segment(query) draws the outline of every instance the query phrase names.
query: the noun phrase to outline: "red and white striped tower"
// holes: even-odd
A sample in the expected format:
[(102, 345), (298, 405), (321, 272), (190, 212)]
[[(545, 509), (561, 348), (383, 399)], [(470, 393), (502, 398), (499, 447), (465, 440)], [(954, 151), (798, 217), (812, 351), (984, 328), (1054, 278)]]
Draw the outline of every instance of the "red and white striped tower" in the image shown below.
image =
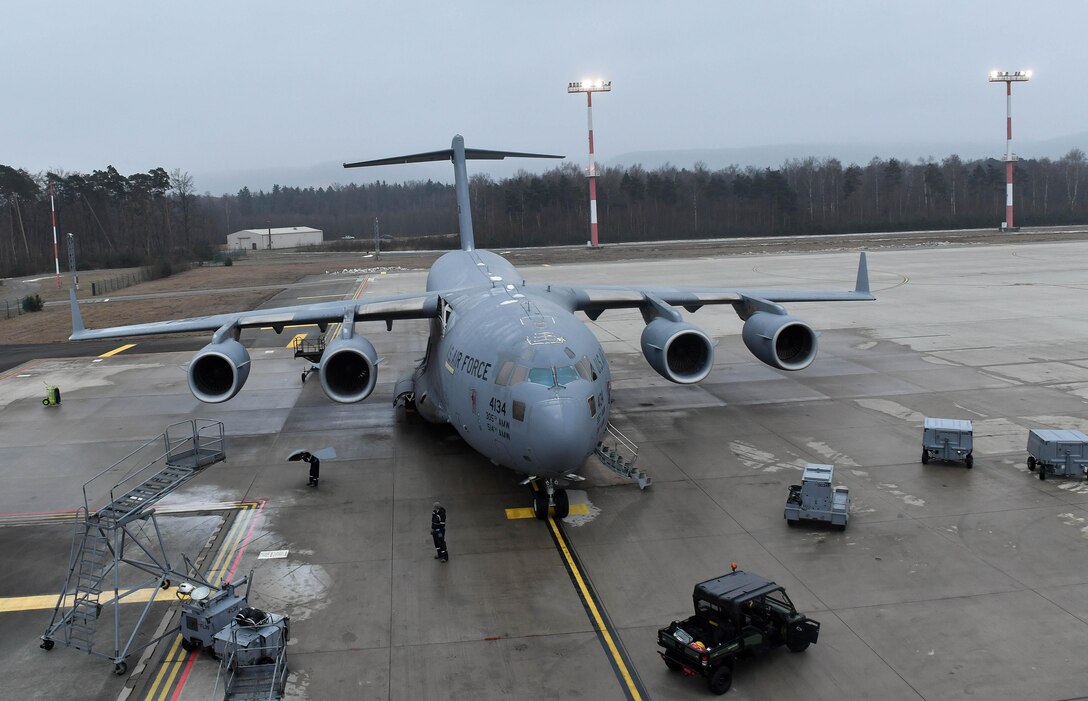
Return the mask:
[(588, 175), (589, 179), (590, 207), (590, 247), (595, 248), (599, 247), (596, 199), (596, 179), (597, 175), (594, 154), (594, 146), (592, 116), (592, 93), (597, 92), (607, 92), (611, 90), (611, 81), (597, 80), (586, 80), (568, 83), (568, 93), (587, 93), (587, 105), (589, 156)]
[(60, 289), (59, 255), (57, 233), (56, 210), (55, 205), (52, 175), (49, 180), (49, 191), (51, 211), (55, 260), (56, 274), (56, 288)]
[(1007, 90), (1007, 143), (1005, 159), (1006, 165), (1006, 220), (1002, 226), (1003, 230), (1014, 231), (1019, 230), (1014, 226), (1013, 199), (1013, 173), (1014, 163), (1017, 159), (1016, 155), (1012, 153), (1012, 145), (1011, 86), (1012, 82), (1028, 81), (1031, 76), (1031, 71), (991, 71), (989, 75), (989, 82), (1005, 82)]

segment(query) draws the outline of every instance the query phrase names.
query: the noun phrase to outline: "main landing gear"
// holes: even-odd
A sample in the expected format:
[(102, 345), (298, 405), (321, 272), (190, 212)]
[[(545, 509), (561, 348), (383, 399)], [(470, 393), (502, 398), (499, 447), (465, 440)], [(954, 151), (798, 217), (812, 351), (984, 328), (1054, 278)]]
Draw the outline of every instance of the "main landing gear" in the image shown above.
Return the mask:
[(556, 479), (546, 478), (548, 479), (537, 480), (537, 486), (532, 487), (533, 505), (534, 514), (537, 519), (544, 520), (548, 517), (549, 507), (554, 505), (554, 513), (556, 518), (565, 518), (569, 513), (569, 500), (566, 490), (556, 486)]

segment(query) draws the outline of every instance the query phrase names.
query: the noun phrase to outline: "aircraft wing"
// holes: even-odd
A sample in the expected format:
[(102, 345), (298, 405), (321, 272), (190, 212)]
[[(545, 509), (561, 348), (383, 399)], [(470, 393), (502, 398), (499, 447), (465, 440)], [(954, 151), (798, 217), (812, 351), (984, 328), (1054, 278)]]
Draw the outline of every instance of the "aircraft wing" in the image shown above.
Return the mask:
[(291, 306), (128, 325), (98, 329), (85, 329), (73, 293), (71, 295), (73, 330), (70, 340), (76, 341), (154, 335), (262, 327), (272, 327), (278, 331), (287, 326), (309, 324), (325, 325), (332, 322), (360, 321), (432, 318), (438, 315), (438, 292), (420, 292), (353, 300)]
[[(778, 302), (861, 301), (876, 299), (870, 291), (865, 252), (860, 257), (855, 289), (851, 291), (826, 291), (725, 288), (664, 288), (633, 286), (587, 286), (566, 288), (562, 290), (569, 299), (572, 311), (583, 311), (592, 319), (596, 319), (605, 309), (636, 308), (643, 309), (660, 304), (684, 308), (692, 313), (705, 305), (732, 304), (740, 317), (745, 319), (755, 311), (762, 310), (780, 314), (784, 313)], [(561, 290), (553, 285), (552, 290), (557, 293)]]

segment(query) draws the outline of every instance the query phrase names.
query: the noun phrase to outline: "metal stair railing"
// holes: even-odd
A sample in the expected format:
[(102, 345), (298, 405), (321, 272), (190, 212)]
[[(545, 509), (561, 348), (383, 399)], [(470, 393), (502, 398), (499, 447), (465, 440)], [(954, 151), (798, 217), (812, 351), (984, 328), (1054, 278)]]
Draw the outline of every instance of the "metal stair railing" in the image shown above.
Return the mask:
[[(166, 431), (91, 478), (83, 486), (84, 505), (76, 511), (83, 516), (80, 529), (74, 533), (68, 573), (40, 647), (51, 650), (60, 630), (64, 645), (111, 659), (118, 675), (127, 671), (126, 660), (159, 592), (170, 588), (171, 575), (182, 581), (187, 575), (172, 570), (152, 506), (198, 474), (205, 467), (225, 459), (223, 423), (216, 421), (197, 419), (172, 424)], [(153, 591), (126, 641), (122, 635), (120, 604), (127, 598), (148, 587)], [(112, 654), (94, 650), (97, 621), (105, 608), (113, 606)], [(110, 489), (99, 487), (107, 475), (124, 475)], [(141, 649), (171, 634), (173, 630), (140, 645)], [(104, 602), (101, 595), (108, 590), (112, 595)], [(100, 507), (91, 507), (107, 497), (108, 501)]]
[(610, 470), (623, 477), (638, 482), (640, 489), (644, 489), (652, 484), (652, 479), (635, 466), (638, 459), (638, 446), (610, 423), (606, 427), (607, 437), (597, 444), (594, 452), (600, 461)]

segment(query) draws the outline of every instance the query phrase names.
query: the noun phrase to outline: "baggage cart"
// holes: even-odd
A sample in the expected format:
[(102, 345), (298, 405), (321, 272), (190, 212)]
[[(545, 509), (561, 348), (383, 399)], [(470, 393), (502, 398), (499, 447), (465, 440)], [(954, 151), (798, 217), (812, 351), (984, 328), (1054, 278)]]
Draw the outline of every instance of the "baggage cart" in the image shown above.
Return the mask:
[(971, 420), (924, 418), (922, 464), (928, 464), (931, 459), (949, 462), (963, 462), (967, 468), (973, 467), (973, 429)]
[(1028, 469), (1038, 474), (1040, 480), (1045, 480), (1048, 475), (1070, 477), (1088, 476), (1088, 436), (1077, 430), (1030, 429), (1028, 436), (1027, 451), (1029, 455), (1027, 462)]

